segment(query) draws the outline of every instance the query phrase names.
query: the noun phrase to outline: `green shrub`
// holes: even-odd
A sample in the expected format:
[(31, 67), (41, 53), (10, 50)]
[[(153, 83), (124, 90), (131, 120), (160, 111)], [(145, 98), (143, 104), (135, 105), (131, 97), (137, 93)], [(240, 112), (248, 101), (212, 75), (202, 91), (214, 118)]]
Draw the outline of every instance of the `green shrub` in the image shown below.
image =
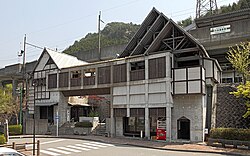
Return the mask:
[(9, 135), (18, 135), (22, 134), (22, 125), (9, 125)]
[(93, 127), (93, 124), (90, 122), (84, 121), (86, 122), (77, 122), (75, 125), (75, 127), (80, 127), (89, 128)]
[(210, 133), (210, 137), (216, 139), (221, 139), (234, 140), (249, 141), (250, 139), (250, 129), (245, 129), (229, 128), (213, 128), (215, 129), (211, 129)]
[(96, 111), (91, 111), (88, 115), (88, 117), (98, 117), (99, 115), (100, 114)]
[(0, 145), (5, 143), (6, 141), (4, 135), (2, 135), (4, 134), (0, 135)]

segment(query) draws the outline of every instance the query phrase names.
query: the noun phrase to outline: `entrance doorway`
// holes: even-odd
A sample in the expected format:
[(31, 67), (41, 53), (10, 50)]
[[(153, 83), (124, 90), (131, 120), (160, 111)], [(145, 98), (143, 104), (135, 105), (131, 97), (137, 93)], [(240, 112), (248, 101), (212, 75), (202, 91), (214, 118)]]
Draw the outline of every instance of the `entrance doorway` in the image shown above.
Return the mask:
[(185, 117), (181, 117), (181, 118), (177, 120), (178, 135), (178, 139), (181, 139), (190, 140), (190, 120)]

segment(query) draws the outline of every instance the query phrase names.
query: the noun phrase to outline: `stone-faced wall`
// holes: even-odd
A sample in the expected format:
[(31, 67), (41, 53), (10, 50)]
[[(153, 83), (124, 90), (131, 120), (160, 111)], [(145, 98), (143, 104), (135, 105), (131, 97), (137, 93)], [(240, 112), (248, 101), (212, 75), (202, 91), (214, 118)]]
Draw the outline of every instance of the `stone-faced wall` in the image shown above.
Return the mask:
[(181, 118), (182, 117), (184, 117), (190, 120), (190, 141), (195, 142), (199, 141), (203, 141), (204, 137), (205, 119), (206, 115), (205, 110), (206, 110), (205, 101), (205, 96), (201, 95), (175, 95), (174, 98), (174, 106), (172, 109), (172, 140), (176, 140), (178, 136), (177, 124), (177, 120)]
[(230, 95), (229, 92), (236, 91), (236, 86), (234, 85), (230, 85), (220, 84), (222, 85), (218, 85), (218, 89), (217, 92), (218, 96), (218, 100), (216, 106), (216, 127), (235, 128), (250, 128), (250, 117), (249, 117), (245, 119), (241, 116), (245, 113), (246, 110), (245, 103), (243, 98), (237, 98), (233, 96), (235, 95)]

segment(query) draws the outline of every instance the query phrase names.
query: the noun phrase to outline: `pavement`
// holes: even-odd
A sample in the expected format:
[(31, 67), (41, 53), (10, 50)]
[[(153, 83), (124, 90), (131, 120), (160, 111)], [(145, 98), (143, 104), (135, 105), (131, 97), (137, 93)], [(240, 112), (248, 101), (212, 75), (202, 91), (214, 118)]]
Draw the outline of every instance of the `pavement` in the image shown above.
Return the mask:
[[(95, 141), (116, 144), (128, 145), (140, 147), (157, 149), (162, 150), (178, 151), (191, 152), (212, 153), (222, 154), (229, 155), (250, 156), (250, 150), (244, 149), (237, 149), (230, 147), (225, 148), (208, 146), (205, 142), (199, 143), (179, 142), (174, 142), (168, 143), (170, 142), (160, 141), (144, 140), (139, 138), (123, 137), (113, 137), (115, 138), (101, 136), (85, 135), (87, 136), (79, 135), (61, 135), (58, 137), (50, 135), (36, 135), (36, 138), (58, 138), (77, 139)], [(9, 138), (31, 138), (34, 136), (30, 135), (22, 135), (18, 136), (12, 136)]]

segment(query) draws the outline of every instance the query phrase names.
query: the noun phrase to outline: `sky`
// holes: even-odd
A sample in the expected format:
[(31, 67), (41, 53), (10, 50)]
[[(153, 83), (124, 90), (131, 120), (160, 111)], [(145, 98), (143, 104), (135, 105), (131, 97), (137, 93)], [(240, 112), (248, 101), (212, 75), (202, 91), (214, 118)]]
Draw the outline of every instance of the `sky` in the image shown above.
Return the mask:
[[(13, 64), (22, 63), (23, 59), (22, 57), (18, 57), (18, 53), (23, 49), (24, 35), (26, 34), (27, 38), (26, 42), (41, 47), (47, 47), (51, 49), (58, 49), (58, 51), (62, 51), (84, 36), (89, 33), (97, 32), (98, 15), (100, 10), (102, 13), (101, 18), (105, 23), (101, 23), (101, 29), (105, 27), (105, 24), (112, 22), (120, 22), (141, 24), (153, 7), (175, 21), (179, 21), (189, 17), (195, 18), (196, 0), (73, 0), (0, 0), (0, 36), (0, 68)], [(35, 48), (26, 44), (26, 63), (38, 59), (42, 51), (41, 49)], [(230, 3), (236, 2), (238, 0), (217, 0), (218, 7), (222, 5), (227, 5)]]

